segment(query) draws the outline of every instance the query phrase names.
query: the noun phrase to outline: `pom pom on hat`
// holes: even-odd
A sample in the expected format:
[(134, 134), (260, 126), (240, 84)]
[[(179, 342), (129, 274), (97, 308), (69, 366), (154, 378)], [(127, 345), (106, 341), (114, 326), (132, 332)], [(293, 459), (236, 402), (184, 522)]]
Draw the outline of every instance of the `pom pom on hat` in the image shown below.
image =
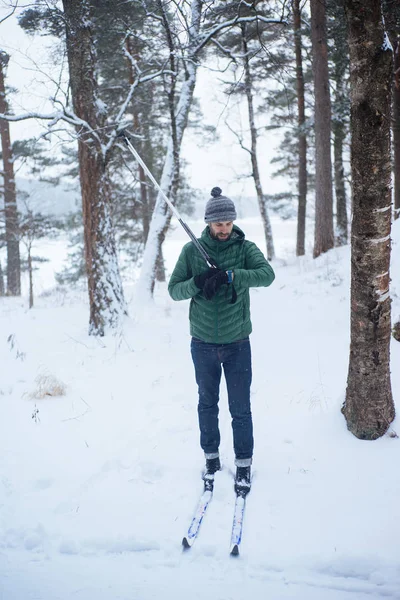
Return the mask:
[(214, 187), (211, 191), (211, 197), (207, 202), (204, 219), (206, 223), (215, 222), (227, 222), (234, 221), (237, 217), (235, 206), (231, 199), (222, 195), (222, 190), (218, 187)]
[(215, 198), (221, 195), (222, 193), (222, 192), (221, 188), (217, 187), (214, 187), (211, 191), (211, 196)]

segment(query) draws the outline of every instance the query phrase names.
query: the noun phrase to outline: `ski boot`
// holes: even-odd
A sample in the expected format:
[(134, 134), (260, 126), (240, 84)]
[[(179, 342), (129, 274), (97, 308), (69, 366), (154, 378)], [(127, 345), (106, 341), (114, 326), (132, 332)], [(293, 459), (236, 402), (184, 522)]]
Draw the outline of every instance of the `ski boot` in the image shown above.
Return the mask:
[(249, 492), (251, 488), (251, 466), (246, 466), (244, 467), (237, 467), (234, 487), (235, 491), (238, 496), (245, 497)]
[(206, 469), (203, 477), (204, 483), (204, 491), (213, 491), (214, 482), (214, 478), (215, 472), (221, 469), (221, 466), (219, 457), (212, 458), (206, 459)]

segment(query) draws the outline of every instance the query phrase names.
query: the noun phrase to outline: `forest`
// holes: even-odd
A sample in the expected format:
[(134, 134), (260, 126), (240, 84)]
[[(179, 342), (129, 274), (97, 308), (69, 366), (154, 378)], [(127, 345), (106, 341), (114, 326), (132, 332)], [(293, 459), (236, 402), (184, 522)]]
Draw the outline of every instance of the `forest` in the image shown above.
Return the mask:
[[(199, 137), (219, 135), (202, 127), (203, 111), (195, 95), (199, 68), (218, 70), (220, 84), (227, 101), (240, 102), (246, 109), (247, 123), (227, 123), (247, 158), (264, 234), (268, 260), (276, 259), (270, 214), (297, 219), (296, 256), (306, 253), (306, 218), (313, 221), (313, 258), (343, 245), (351, 244), (351, 344), (346, 400), (343, 409), (349, 428), (361, 439), (374, 439), (386, 432), (394, 417), (389, 366), (390, 335), (399, 340), (400, 322), (391, 316), (390, 280), (391, 222), (400, 216), (400, 61), (399, 57), (400, 5), (395, 0), (377, 1), (265, 1), (137, 0), (111, 4), (107, 1), (65, 0), (61, 3), (38, 1), (19, 11), (18, 24), (29, 35), (53, 39), (52, 63), (60, 70), (52, 93), (50, 113), (23, 112), (12, 107), (16, 90), (6, 88), (10, 56), (2, 49), (0, 65), (0, 118), (3, 170), (1, 232), (0, 295), (21, 295), (21, 271), (28, 269), (31, 308), (33, 304), (34, 241), (69, 230), (72, 252), (69, 266), (57, 276), (64, 285), (86, 278), (89, 303), (89, 335), (101, 336), (119, 326), (128, 309), (118, 260), (123, 251), (141, 266), (137, 288), (145, 302), (151, 301), (156, 281), (166, 281), (163, 246), (173, 215), (165, 200), (189, 215), (199, 191), (192, 188), (181, 150), (186, 128), (194, 128)], [(36, 178), (57, 182), (68, 179), (80, 181), (81, 211), (57, 220), (29, 207), (29, 194), (19, 194), (14, 171), (22, 165)], [(287, 190), (270, 195), (264, 190), (262, 139), (277, 133), (279, 141), (273, 161), (275, 175), (285, 176)], [(13, 124), (26, 120), (40, 121), (44, 132), (35, 138), (10, 140)], [(143, 166), (126, 150), (127, 136), (159, 186), (152, 185)], [(4, 29), (18, 6), (10, 3), (0, 25)]]
[[(398, 397), (400, 385), (400, 0), (2, 0), (0, 7), (0, 389), (2, 451), (0, 455), (0, 598), (21, 600), (104, 600), (214, 598), (362, 600), (399, 597), (400, 575), (398, 556)], [(277, 275), (270, 289), (251, 289), (253, 362), (252, 405), (256, 436), (252, 490), (248, 500), (240, 562), (230, 563), (224, 546), (233, 508), (231, 429), (223, 389), (220, 405), (222, 471), (216, 475), (214, 498), (195, 546), (185, 556), (179, 542), (192, 517), (200, 483), (194, 377), (188, 355), (188, 302), (172, 302), (166, 289), (181, 248), (204, 229), (204, 211), (212, 187), (218, 184), (235, 203), (247, 239), (256, 242)]]

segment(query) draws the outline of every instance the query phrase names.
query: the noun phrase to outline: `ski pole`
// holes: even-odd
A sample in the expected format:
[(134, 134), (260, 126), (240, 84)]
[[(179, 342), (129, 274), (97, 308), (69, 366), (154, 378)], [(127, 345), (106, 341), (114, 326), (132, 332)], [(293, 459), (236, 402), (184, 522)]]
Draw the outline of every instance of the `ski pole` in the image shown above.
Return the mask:
[(123, 130), (118, 133), (118, 137), (122, 137), (131, 153), (142, 167), (155, 187), (159, 192), (177, 219), (205, 260), (209, 267), (218, 268), (217, 264), (215, 262), (209, 255), (199, 242), (198, 240), (187, 224), (183, 221), (178, 211), (165, 194), (142, 159), (132, 144), (130, 138), (126, 132)]

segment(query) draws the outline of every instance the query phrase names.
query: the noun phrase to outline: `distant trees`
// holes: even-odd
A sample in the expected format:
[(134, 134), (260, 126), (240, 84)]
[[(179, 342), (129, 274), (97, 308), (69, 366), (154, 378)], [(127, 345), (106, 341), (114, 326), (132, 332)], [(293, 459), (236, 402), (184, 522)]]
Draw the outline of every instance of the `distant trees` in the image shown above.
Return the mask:
[[(166, 11), (166, 7), (162, 0), (158, 0), (157, 7), (163, 21), (169, 56), (171, 73), (177, 70), (181, 77), (170, 83), (170, 99), (179, 82), (180, 90), (176, 94), (176, 101), (173, 105), (169, 100), (171, 119), (170, 136), (160, 183), (161, 189), (174, 200), (175, 177), (178, 171), (180, 150), (192, 103), (197, 75), (197, 70), (202, 52), (210, 42), (225, 52), (221, 36), (244, 23), (278, 23), (281, 19), (265, 17), (255, 6), (261, 3), (253, 3), (251, 14), (242, 14), (242, 2), (235, 5), (217, 2), (214, 7), (203, 0), (191, 0), (180, 7), (176, 0), (171, 3), (178, 9), (179, 22), (174, 21)], [(143, 298), (152, 294), (153, 289), (157, 256), (166, 233), (171, 216), (167, 210), (161, 195), (159, 193), (154, 210), (143, 260), (143, 264), (138, 291)], [(184, 38), (182, 32), (181, 18), (184, 22)], [(203, 8), (207, 8), (207, 15), (202, 15)], [(180, 32), (178, 37), (176, 30), (177, 25)], [(173, 58), (174, 69), (170, 64)], [(234, 8), (234, 15), (230, 12)]]
[[(348, 50), (345, 20), (342, 3), (329, 0), (321, 2), (303, 3), (293, 0), (288, 20), (291, 26), (291, 35), (284, 31), (282, 37), (271, 48), (265, 70), (276, 85), (269, 87), (268, 83), (263, 91), (271, 116), (269, 130), (280, 127), (284, 133), (273, 163), (279, 167), (274, 175), (283, 176), (297, 188), (297, 228), (296, 255), (304, 255), (306, 245), (306, 208), (309, 222), (314, 219), (314, 257), (337, 245), (341, 245), (347, 241), (348, 215), (346, 191), (349, 107), (348, 98)], [(315, 203), (307, 199), (313, 191), (315, 198)], [(333, 203), (334, 195), (336, 200), (335, 211)], [(335, 158), (332, 166), (331, 154)], [(333, 219), (336, 214), (335, 228)]]
[(381, 3), (376, 0), (344, 0), (349, 29), (351, 88), (351, 165), (353, 213), (351, 237), (351, 337), (349, 366), (346, 396), (343, 411), (349, 430), (360, 439), (373, 440), (383, 435), (388, 429), (395, 416), (390, 377), (390, 348), (391, 326), (389, 282), (391, 215), (391, 151), (390, 140), (392, 72), (392, 50), (383, 25)]
[(332, 99), (332, 117), (331, 122), (334, 165), (334, 187), (336, 203), (336, 226), (335, 245), (340, 246), (348, 243), (348, 215), (345, 166), (347, 151), (346, 144), (349, 131), (349, 86), (348, 82), (349, 66), (348, 33), (343, 3), (336, 0), (327, 0), (327, 11), (328, 55), (330, 59), (330, 84), (333, 88)]
[(34, 211), (30, 208), (28, 200), (25, 203), (25, 210), (19, 214), (19, 239), (26, 249), (27, 255), (27, 266), (29, 285), (29, 308), (34, 307), (34, 286), (33, 279), (34, 263), (46, 262), (47, 260), (32, 254), (32, 250), (35, 243), (39, 240), (45, 238), (49, 238), (57, 232), (57, 225), (55, 220), (38, 212)]

